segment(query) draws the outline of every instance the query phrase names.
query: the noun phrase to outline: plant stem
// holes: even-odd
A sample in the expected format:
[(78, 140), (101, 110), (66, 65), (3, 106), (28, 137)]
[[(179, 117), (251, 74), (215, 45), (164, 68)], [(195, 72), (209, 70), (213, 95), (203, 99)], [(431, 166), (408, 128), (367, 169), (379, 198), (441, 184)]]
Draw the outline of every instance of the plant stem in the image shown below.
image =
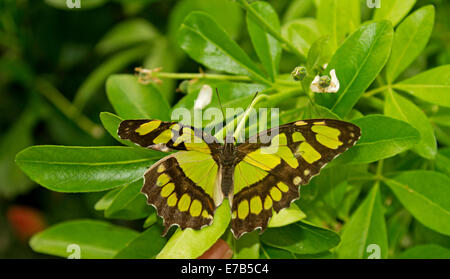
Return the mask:
[[(164, 79), (178, 79), (182, 80), (187, 79), (204, 79), (219, 80), (236, 81), (240, 81), (249, 82), (254, 81), (250, 77), (242, 75), (229, 75), (219, 74), (197, 73), (181, 73), (159, 72), (153, 72), (152, 77), (160, 78)], [(297, 82), (279, 79), (275, 83), (288, 86), (298, 86)]]
[(376, 176), (375, 176), (378, 182), (379, 181), (384, 179), (383, 174), (383, 170), (384, 160), (379, 160), (381, 161), (378, 161), (376, 172)]
[(305, 56), (289, 41), (281, 36), (279, 32), (277, 31), (270, 25), (254, 10), (252, 6), (248, 4), (247, 0), (237, 0), (238, 3), (240, 3), (250, 16), (258, 23), (271, 35), (279, 41), (285, 45), (288, 50), (296, 55), (301, 61), (301, 62), (305, 62), (306, 60)]
[(67, 117), (71, 120), (84, 131), (89, 134), (94, 138), (98, 138), (102, 137), (104, 133), (104, 129), (100, 126), (94, 123), (87, 117), (81, 113), (81, 111), (68, 100), (65, 97), (61, 92), (50, 83), (44, 79), (38, 78), (35, 83), (35, 87), (39, 93), (46, 97), (49, 101)]

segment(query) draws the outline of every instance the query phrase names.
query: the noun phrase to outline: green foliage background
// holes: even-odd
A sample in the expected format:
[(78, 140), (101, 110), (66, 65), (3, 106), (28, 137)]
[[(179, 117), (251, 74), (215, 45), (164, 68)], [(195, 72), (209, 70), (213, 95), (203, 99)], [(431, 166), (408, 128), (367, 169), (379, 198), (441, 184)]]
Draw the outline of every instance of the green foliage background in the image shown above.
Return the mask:
[[(0, 209), (5, 212), (12, 204), (27, 204), (40, 209), (51, 226), (31, 239), (29, 244), (36, 254), (12, 238), (6, 219), (0, 217), (1, 236), (0, 254), (4, 257), (36, 257), (41, 254), (68, 257), (67, 245), (75, 243), (81, 246), (82, 258), (197, 258), (220, 238), (228, 242), (236, 258), (450, 258), (450, 22), (448, 18), (450, 7), (447, 1), (383, 0), (381, 9), (369, 9), (363, 0), (225, 1), (218, 0), (140, 1), (82, 1), (82, 9), (68, 9), (63, 0), (27, 1), (4, 0), (0, 4), (0, 86), (1, 90), (0, 147)], [(363, 136), (356, 146), (338, 158), (301, 190), (301, 198), (272, 220), (264, 234), (250, 233), (238, 240), (233, 239), (228, 228), (231, 213), (225, 204), (216, 211), (214, 225), (198, 231), (172, 229), (166, 238), (160, 237), (162, 222), (139, 192), (145, 170), (165, 154), (140, 148), (117, 138), (116, 131), (121, 119), (154, 118), (168, 120), (173, 109), (183, 107), (193, 111), (193, 105), (203, 84), (218, 88), (225, 107), (246, 107), (257, 90), (264, 94), (255, 107), (279, 107), (281, 123), (308, 118), (323, 117), (349, 120), (361, 127)], [(308, 86), (316, 74), (325, 74), (336, 69), (341, 88), (336, 95), (313, 95)], [(136, 65), (151, 68), (163, 67), (153, 75), (164, 82), (141, 85), (131, 73)], [(297, 65), (305, 65), (309, 71), (302, 83), (293, 81), (289, 73)], [(214, 97), (209, 107), (218, 107), (218, 100)]]

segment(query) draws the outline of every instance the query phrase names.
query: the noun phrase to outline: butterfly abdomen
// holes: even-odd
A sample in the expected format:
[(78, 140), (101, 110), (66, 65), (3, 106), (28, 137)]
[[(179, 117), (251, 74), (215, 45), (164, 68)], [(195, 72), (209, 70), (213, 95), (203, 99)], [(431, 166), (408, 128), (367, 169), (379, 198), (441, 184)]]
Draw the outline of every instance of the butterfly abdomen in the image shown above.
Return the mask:
[(221, 190), (224, 197), (229, 197), (232, 201), (232, 197), (230, 197), (230, 193), (233, 193), (234, 178), (235, 158), (235, 147), (234, 143), (226, 143), (223, 147), (222, 157), (221, 176), (222, 180), (221, 183)]

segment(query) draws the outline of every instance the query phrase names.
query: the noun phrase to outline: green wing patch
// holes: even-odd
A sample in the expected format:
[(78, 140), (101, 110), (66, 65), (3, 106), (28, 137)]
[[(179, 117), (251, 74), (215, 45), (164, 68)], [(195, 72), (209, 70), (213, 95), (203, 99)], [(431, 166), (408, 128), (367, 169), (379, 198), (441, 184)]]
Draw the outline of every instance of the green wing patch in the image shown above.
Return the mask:
[(159, 216), (163, 218), (165, 228), (163, 234), (164, 236), (168, 230), (172, 225), (178, 225), (182, 229), (188, 228), (199, 229), (212, 223), (215, 207), (212, 195), (216, 181), (217, 171), (217, 165), (210, 155), (194, 151), (182, 151), (166, 157), (154, 164), (144, 175), (144, 184), (141, 191), (147, 198), (147, 202), (155, 207)]
[(355, 144), (361, 135), (360, 127), (347, 122), (328, 119), (312, 119), (299, 121), (277, 127), (259, 134), (249, 139), (244, 143), (238, 146), (237, 161), (234, 176), (234, 198), (232, 206), (232, 228), (234, 235), (238, 237), (257, 228), (265, 229), (272, 214), (272, 209), (276, 212), (289, 206), (291, 202), (299, 198), (299, 186), (309, 183), (310, 179), (319, 173), (326, 164)]
[(179, 150), (197, 151), (205, 153), (210, 153), (214, 150), (216, 150), (221, 147), (216, 138), (193, 127), (174, 122), (165, 122), (158, 120), (125, 120), (120, 123), (118, 131), (118, 134), (121, 139), (128, 139), (140, 146), (162, 151)]

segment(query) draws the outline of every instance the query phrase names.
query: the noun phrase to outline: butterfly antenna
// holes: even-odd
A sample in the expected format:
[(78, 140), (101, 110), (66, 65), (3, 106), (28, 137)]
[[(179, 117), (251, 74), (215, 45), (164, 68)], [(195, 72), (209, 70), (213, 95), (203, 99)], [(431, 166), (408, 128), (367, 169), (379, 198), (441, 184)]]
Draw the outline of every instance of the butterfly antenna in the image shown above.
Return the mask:
[(217, 86), (216, 88), (216, 94), (218, 98), (219, 104), (221, 109), (223, 120), (224, 121), (226, 120), (225, 117), (224, 109), (222, 105), (222, 104), (218, 90)]

